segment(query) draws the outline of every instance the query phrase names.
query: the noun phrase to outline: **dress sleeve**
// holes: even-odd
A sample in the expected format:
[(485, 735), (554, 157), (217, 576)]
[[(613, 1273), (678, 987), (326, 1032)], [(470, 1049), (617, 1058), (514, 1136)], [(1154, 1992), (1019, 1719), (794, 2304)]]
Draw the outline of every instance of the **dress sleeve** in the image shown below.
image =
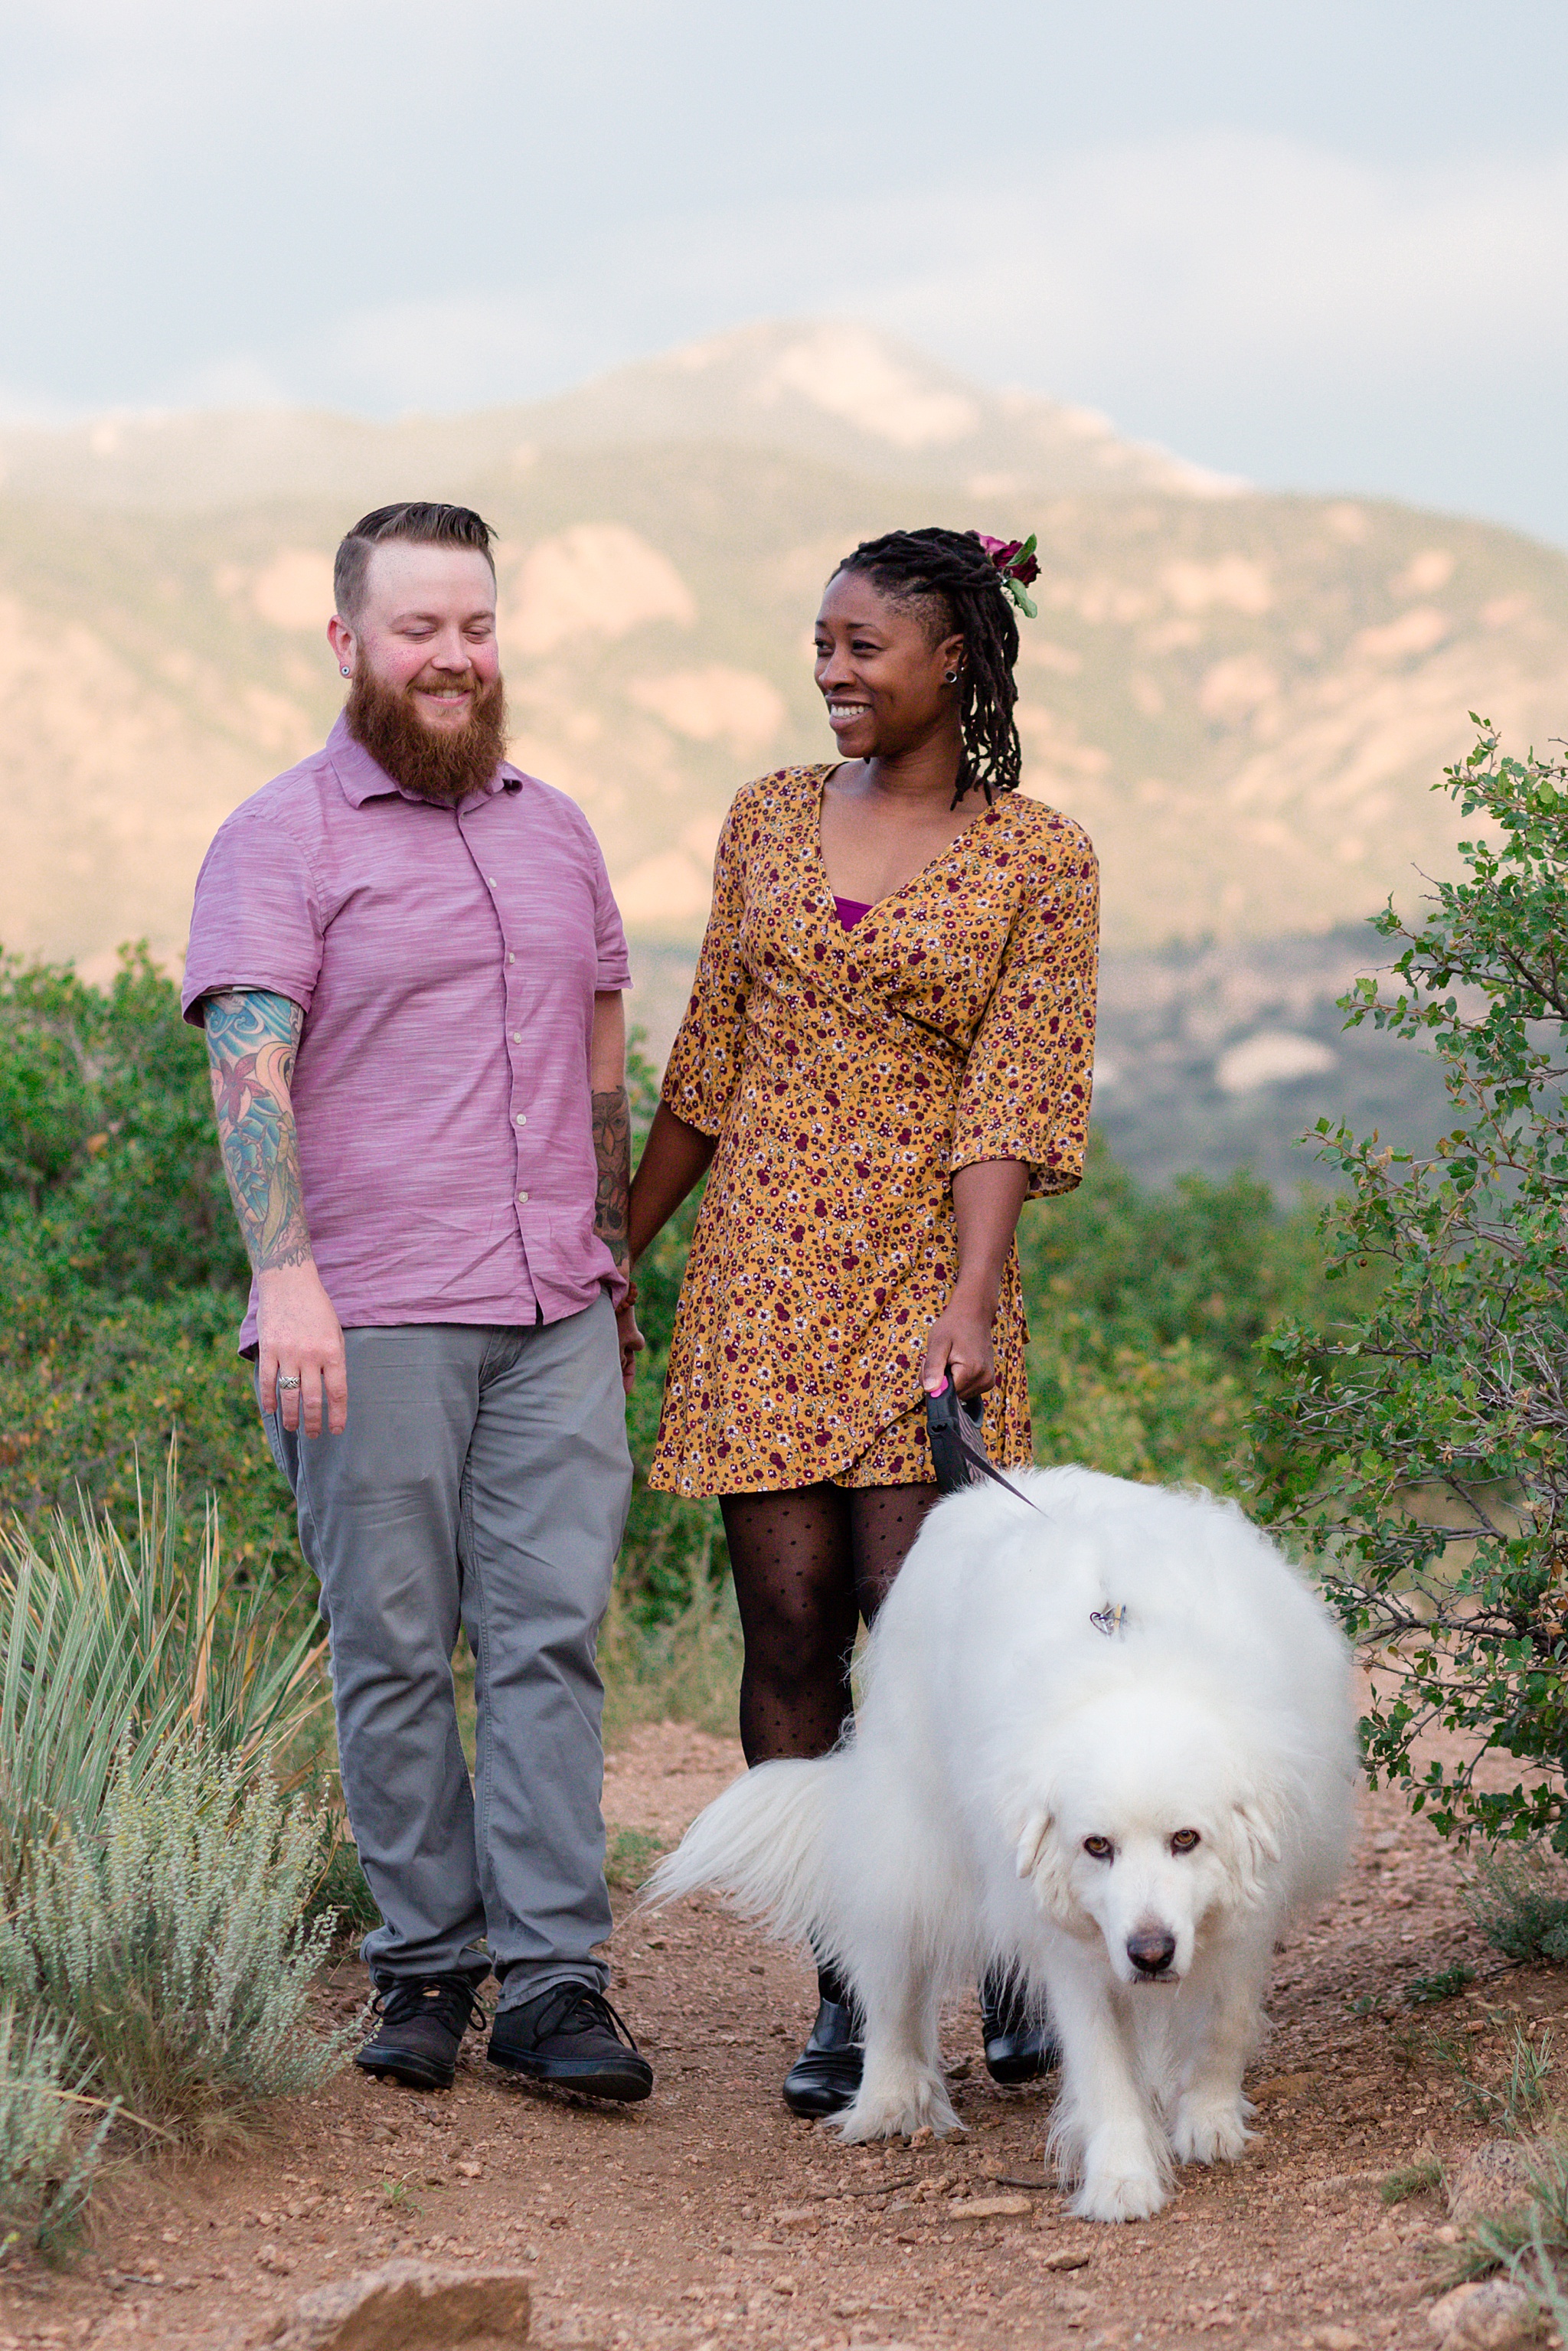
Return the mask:
[(719, 1135), (738, 1075), (748, 979), (741, 959), (740, 935), (745, 902), (743, 820), (738, 806), (732, 806), (722, 828), (715, 853), (713, 900), (690, 1000), (665, 1067), (662, 1100), (678, 1117), (706, 1135)]
[(1073, 827), (1049, 865), (1042, 859), (1036, 883), (1014, 916), (995, 987), (973, 1039), (958, 1096), (950, 1169), (996, 1159), (1018, 1159), (1029, 1167), (1028, 1197), (1068, 1192), (1082, 1181), (1090, 1104), (1097, 973), (1099, 869), (1088, 838)]

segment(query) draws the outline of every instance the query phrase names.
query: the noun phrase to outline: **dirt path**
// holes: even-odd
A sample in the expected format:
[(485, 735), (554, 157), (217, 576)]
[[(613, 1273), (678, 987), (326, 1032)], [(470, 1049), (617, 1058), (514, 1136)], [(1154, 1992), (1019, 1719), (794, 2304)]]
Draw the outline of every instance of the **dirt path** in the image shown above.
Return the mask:
[[(1553, 2024), (1568, 1993), (1555, 1972), (1500, 1970), (1464, 1917), (1450, 1855), (1396, 1800), (1366, 1799), (1360, 1853), (1334, 1909), (1279, 1959), (1272, 2039), (1249, 2080), (1260, 2105), (1258, 2141), (1239, 2167), (1182, 2174), (1175, 2201), (1152, 2222), (1114, 2230), (1071, 2221), (1054, 2189), (1002, 2184), (1040, 2166), (1048, 2100), (1040, 2092), (998, 2093), (985, 2076), (972, 2005), (949, 2016), (945, 2042), (967, 2136), (944, 2144), (850, 2151), (783, 2109), (777, 2086), (814, 2004), (804, 1968), (704, 1904), (621, 1925), (614, 1991), (659, 2072), (654, 2100), (634, 2112), (601, 2111), (521, 2089), (488, 2074), (476, 2036), (452, 2096), (422, 2096), (343, 2074), (310, 2105), (287, 2109), (268, 2144), (120, 2187), (89, 2257), (61, 2276), (16, 2257), (0, 2269), (0, 2351), (23, 2344), (187, 2348), (264, 2344), (302, 2289), (404, 2252), (449, 2261), (523, 2260), (538, 2272), (536, 2335), (544, 2344), (728, 2351), (728, 2346), (939, 2344), (967, 2346), (1183, 2346), (1209, 2340), (1338, 2351), (1431, 2344), (1424, 2310), (1440, 2273), (1444, 2210), (1435, 2193), (1385, 2208), (1382, 2178), (1433, 2152), (1448, 2161), (1487, 2135), (1432, 2038), (1469, 2044), (1479, 2074), (1500, 2069), (1513, 2023)], [(736, 1745), (665, 1724), (638, 1732), (609, 1768), (606, 1810), (613, 1824), (669, 1839), (740, 1767)], [(1354, 2013), (1464, 1958), (1481, 1976), (1467, 1997), (1430, 2010)], [(363, 1997), (362, 1971), (344, 1964), (322, 1997), (341, 2016)], [(965, 2220), (964, 2202), (1011, 2192), (1028, 2210), (999, 2220)]]

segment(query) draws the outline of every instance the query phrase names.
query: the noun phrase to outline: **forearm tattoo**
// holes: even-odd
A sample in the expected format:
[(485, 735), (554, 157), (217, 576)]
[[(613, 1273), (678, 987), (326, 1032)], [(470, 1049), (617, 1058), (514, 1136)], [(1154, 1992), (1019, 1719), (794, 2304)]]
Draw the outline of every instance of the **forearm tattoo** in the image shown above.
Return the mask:
[(300, 1008), (280, 993), (236, 989), (206, 997), (203, 1009), (221, 1155), (247, 1252), (256, 1271), (307, 1262), (312, 1255), (303, 1208), (299, 1160), (290, 1088), (304, 1017)]
[(591, 1094), (592, 1124), (597, 1171), (595, 1228), (619, 1267), (626, 1263), (628, 1251), (631, 1135), (628, 1094), (623, 1087)]

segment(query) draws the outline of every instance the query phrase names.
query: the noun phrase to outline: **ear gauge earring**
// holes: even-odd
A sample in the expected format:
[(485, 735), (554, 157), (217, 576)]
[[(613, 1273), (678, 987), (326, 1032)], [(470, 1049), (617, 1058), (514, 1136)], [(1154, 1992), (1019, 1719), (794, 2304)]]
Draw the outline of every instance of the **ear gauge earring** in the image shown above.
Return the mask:
[(346, 665), (340, 665), (340, 674), (345, 678), (350, 677), (351, 674), (350, 667)]
[(956, 685), (959, 673), (956, 671), (950, 671), (945, 674), (945, 684), (949, 686)]

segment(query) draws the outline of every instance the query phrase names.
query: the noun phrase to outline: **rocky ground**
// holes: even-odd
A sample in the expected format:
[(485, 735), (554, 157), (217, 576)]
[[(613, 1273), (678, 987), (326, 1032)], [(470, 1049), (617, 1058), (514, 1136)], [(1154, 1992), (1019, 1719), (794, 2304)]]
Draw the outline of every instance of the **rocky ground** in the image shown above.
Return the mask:
[[(824, 2351), (845, 2346), (1071, 2346), (1229, 2343), (1334, 2351), (1434, 2344), (1427, 2312), (1445, 2281), (1456, 2231), (1437, 2188), (1386, 2204), (1380, 2191), (1389, 2174), (1437, 2159), (1451, 2170), (1498, 2126), (1481, 2116), (1464, 2082), (1500, 2079), (1521, 2026), (1537, 2047), (1568, 2004), (1568, 1979), (1549, 1970), (1507, 1970), (1480, 1942), (1462, 1908), (1453, 1856), (1396, 1798), (1366, 1798), (1359, 1852), (1335, 1906), (1279, 1959), (1271, 2037), (1249, 2075), (1259, 2136), (1239, 2166), (1182, 2173), (1173, 2203), (1152, 2222), (1116, 2229), (1077, 2223), (1040, 2169), (1049, 2092), (998, 2093), (985, 2076), (973, 2004), (955, 2008), (945, 2035), (963, 2138), (851, 2151), (785, 2112), (777, 2085), (809, 2023), (813, 1991), (803, 1966), (705, 1903), (644, 1917), (622, 1896), (613, 1991), (659, 2070), (654, 2099), (636, 2111), (602, 2111), (520, 2088), (488, 2072), (476, 2034), (452, 2095), (413, 2095), (345, 2072), (317, 2098), (283, 2112), (267, 2137), (193, 2166), (127, 2175), (111, 2192), (88, 2255), (58, 2273), (15, 2253), (0, 2269), (0, 2351), (35, 2344), (186, 2351), (266, 2344), (281, 2331), (300, 2292), (402, 2253), (454, 2264), (520, 2262), (536, 2273), (534, 2336), (546, 2345)], [(615, 1826), (667, 1841), (740, 1767), (736, 1745), (667, 1723), (641, 1730), (610, 1765), (605, 1809)], [(363, 1971), (345, 1960), (322, 1988), (323, 2011), (341, 2022), (364, 1998)], [(1412, 2007), (1409, 1988), (1464, 1960), (1478, 1976), (1462, 1996)]]

